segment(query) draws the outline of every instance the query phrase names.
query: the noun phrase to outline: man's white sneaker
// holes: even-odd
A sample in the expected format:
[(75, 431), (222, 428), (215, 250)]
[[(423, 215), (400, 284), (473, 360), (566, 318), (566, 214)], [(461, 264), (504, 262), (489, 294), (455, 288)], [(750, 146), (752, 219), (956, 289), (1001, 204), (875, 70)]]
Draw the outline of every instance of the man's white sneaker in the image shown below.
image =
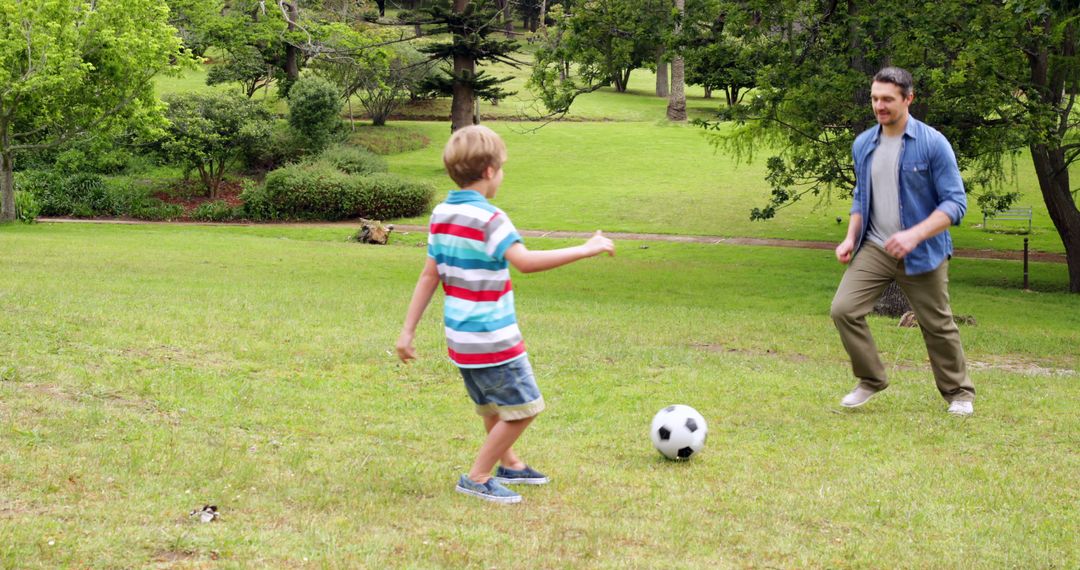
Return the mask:
[(952, 401), (948, 409), (948, 413), (953, 415), (964, 416), (973, 415), (973, 403), (970, 401), (958, 401)]
[(862, 406), (881, 390), (872, 390), (859, 385), (851, 392), (844, 397), (841, 401), (841, 406), (851, 408)]

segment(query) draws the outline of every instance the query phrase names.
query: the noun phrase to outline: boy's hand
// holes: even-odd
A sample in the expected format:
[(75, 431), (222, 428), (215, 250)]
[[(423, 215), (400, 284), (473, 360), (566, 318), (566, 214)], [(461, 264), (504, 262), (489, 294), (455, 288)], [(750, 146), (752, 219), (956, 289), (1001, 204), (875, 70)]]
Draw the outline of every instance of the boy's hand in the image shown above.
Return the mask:
[(585, 244), (585, 246), (591, 256), (597, 255), (604, 252), (607, 252), (609, 256), (613, 256), (615, 252), (615, 247), (613, 241), (603, 236), (602, 231), (598, 230)]
[(407, 363), (411, 360), (416, 359), (415, 349), (413, 345), (413, 335), (403, 332), (402, 332), (395, 346), (396, 352), (401, 361)]

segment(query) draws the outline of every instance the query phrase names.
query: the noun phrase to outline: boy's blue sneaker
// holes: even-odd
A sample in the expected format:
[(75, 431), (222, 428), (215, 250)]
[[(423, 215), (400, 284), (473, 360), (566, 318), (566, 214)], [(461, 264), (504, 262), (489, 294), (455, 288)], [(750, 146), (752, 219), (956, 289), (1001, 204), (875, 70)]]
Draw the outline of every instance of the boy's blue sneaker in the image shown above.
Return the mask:
[(522, 499), (521, 495), (503, 486), (494, 478), (489, 479), (486, 483), (482, 484), (474, 482), (466, 475), (462, 475), (457, 484), (455, 490), (461, 493), (474, 496), (481, 499), (494, 502), (507, 504), (520, 502)]
[(501, 483), (506, 484), (518, 484), (541, 485), (545, 484), (549, 482), (549, 478), (543, 474), (527, 466), (523, 469), (519, 470), (514, 470), (499, 466), (493, 479), (497, 480)]

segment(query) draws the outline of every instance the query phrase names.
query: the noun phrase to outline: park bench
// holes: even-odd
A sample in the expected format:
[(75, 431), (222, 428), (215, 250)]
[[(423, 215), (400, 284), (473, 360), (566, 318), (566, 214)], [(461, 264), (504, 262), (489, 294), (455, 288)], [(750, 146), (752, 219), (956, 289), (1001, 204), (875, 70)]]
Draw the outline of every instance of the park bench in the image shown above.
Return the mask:
[(1032, 224), (1032, 207), (1026, 208), (1010, 208), (994, 213), (988, 214), (984, 212), (983, 226), (984, 230), (988, 228), (988, 220), (992, 219), (996, 221), (1027, 221), (1027, 232), (1030, 233)]

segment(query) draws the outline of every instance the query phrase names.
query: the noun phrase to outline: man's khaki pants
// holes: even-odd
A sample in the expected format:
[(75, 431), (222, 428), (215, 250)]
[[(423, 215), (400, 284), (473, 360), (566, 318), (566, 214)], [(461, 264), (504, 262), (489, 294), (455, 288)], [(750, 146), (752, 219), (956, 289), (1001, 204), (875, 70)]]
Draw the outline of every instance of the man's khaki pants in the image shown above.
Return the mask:
[(932, 272), (910, 276), (905, 274), (903, 260), (895, 259), (879, 246), (866, 242), (861, 247), (847, 269), (832, 302), (831, 315), (852, 362), (853, 373), (864, 387), (874, 390), (885, 389), (888, 384), (885, 369), (865, 318), (871, 311), (889, 282), (895, 280), (910, 302), (919, 324), (927, 349), (938, 390), (946, 401), (974, 401), (975, 389), (967, 373), (966, 364), (957, 326), (954, 321), (949, 302), (948, 287), (948, 259)]

